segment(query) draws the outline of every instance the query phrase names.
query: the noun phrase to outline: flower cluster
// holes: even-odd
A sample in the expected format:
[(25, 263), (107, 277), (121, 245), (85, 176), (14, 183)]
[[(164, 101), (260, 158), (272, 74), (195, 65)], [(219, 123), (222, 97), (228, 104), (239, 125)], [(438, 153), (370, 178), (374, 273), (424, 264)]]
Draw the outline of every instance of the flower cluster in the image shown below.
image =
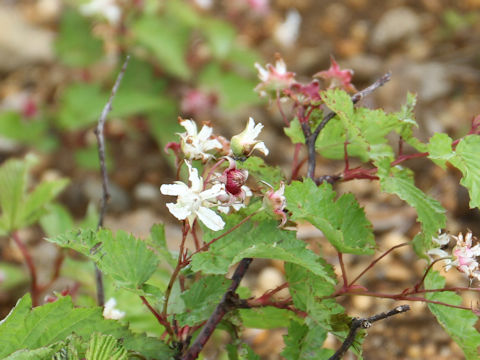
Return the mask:
[[(257, 138), (263, 128), (263, 124), (255, 124), (254, 119), (250, 118), (244, 131), (232, 137), (230, 142), (219, 136), (213, 136), (211, 127), (205, 124), (198, 133), (197, 126), (193, 120), (181, 120), (180, 124), (187, 130), (183, 133), (179, 133), (180, 144), (172, 143), (167, 145), (167, 149), (173, 149), (176, 154), (177, 158), (182, 154), (189, 173), (189, 185), (178, 180), (173, 184), (163, 184), (160, 189), (162, 194), (172, 196), (177, 196), (177, 201), (166, 204), (171, 214), (180, 220), (187, 220), (190, 225), (197, 219), (210, 229), (216, 231), (223, 229), (225, 224), (222, 218), (213, 208), (224, 213), (228, 213), (232, 207), (236, 211), (245, 206), (246, 200), (254, 194), (246, 184), (249, 174), (247, 170), (237, 168), (237, 159), (244, 159), (252, 154), (255, 149), (267, 155), (269, 151), (265, 144)], [(286, 217), (283, 211), (285, 204), (283, 193), (283, 184), (278, 192), (268, 191), (265, 196), (270, 209), (282, 218), (282, 226), (286, 221)], [(200, 160), (205, 164), (210, 160), (215, 158), (214, 153), (220, 154), (220, 150), (228, 155), (223, 157), (212, 167), (205, 180), (192, 165), (191, 160)], [(221, 174), (212, 172), (226, 160), (230, 164)]]
[[(480, 245), (475, 237), (474, 237), (470, 231), (464, 237), (462, 233), (459, 233), (458, 236), (451, 236), (445, 233), (433, 239), (434, 242), (440, 246), (439, 248), (435, 248), (428, 251), (429, 255), (437, 256), (444, 259), (445, 263), (445, 269), (446, 271), (455, 266), (459, 271), (464, 273), (468, 276), (470, 280), (476, 279), (480, 280), (480, 272), (478, 260), (480, 256)], [(456, 245), (452, 250), (451, 255), (441, 247), (447, 246), (452, 238), (456, 241)], [(477, 241), (476, 245), (472, 246), (472, 240)]]

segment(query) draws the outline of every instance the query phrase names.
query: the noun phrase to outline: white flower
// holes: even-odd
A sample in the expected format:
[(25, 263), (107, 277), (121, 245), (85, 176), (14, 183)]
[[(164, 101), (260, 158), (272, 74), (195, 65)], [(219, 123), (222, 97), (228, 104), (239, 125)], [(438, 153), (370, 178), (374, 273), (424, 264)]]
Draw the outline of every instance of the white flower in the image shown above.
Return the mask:
[(256, 149), (260, 150), (264, 155), (268, 155), (269, 151), (263, 142), (255, 139), (259, 135), (264, 126), (260, 123), (255, 125), (255, 123), (252, 117), (250, 117), (247, 125), (244, 131), (239, 134), (232, 137), (231, 142), (231, 147), (232, 151), (235, 156), (248, 156)]
[(447, 258), (443, 260), (446, 264), (445, 269), (447, 271), (453, 266), (452, 264), (451, 255), (446, 251), (440, 248), (443, 246), (447, 245), (450, 241), (450, 235), (447, 233), (441, 233), (441, 231), (439, 231), (439, 236), (437, 237), (432, 237), (432, 241), (437, 244), (441, 246), (440, 247), (431, 249), (427, 251), (427, 254), (431, 256), (437, 256), (440, 258)]
[(115, 298), (111, 298), (104, 304), (103, 317), (106, 319), (110, 319), (117, 320), (121, 319), (125, 316), (125, 312), (119, 310), (115, 308), (117, 304)]
[(300, 13), (295, 9), (290, 9), (287, 14), (285, 21), (277, 26), (274, 31), (274, 37), (277, 42), (281, 45), (285, 47), (290, 47), (295, 44), (298, 37), (301, 23), (302, 19)]
[(79, 9), (82, 14), (88, 16), (95, 15), (99, 15), (104, 17), (112, 24), (117, 24), (121, 17), (121, 8), (117, 5), (115, 0), (92, 0), (85, 4), (81, 5)]
[(188, 187), (185, 183), (178, 181), (173, 184), (165, 184), (160, 187), (161, 193), (165, 195), (178, 196), (176, 203), (167, 203), (166, 205), (171, 213), (179, 220), (183, 220), (188, 219), (191, 226), (196, 217), (211, 230), (216, 231), (223, 229), (225, 225), (224, 221), (219, 215), (209, 208), (215, 205), (216, 198), (224, 194), (221, 184), (216, 184), (207, 190), (203, 190), (203, 179), (199, 177), (197, 169), (193, 168), (189, 162), (185, 161), (188, 167), (189, 173), (189, 180), (192, 187)]
[(245, 202), (246, 198), (251, 197), (253, 194), (249, 187), (245, 185), (241, 186), (241, 190), (243, 194), (242, 197), (233, 196), (227, 192), (225, 188), (225, 183), (222, 187), (225, 191), (224, 195), (220, 197), (221, 203), (223, 203), (216, 208), (221, 212), (227, 214), (230, 212), (230, 205), (235, 211), (239, 211), (242, 208), (246, 207)]
[(196, 123), (192, 120), (184, 120), (179, 123), (186, 129), (186, 132), (178, 135), (181, 137), (181, 148), (187, 159), (192, 160), (199, 160), (206, 161), (214, 156), (206, 152), (215, 149), (221, 149), (222, 147), (221, 143), (215, 139), (210, 139), (212, 132), (212, 128), (206, 125), (204, 125), (198, 134)]

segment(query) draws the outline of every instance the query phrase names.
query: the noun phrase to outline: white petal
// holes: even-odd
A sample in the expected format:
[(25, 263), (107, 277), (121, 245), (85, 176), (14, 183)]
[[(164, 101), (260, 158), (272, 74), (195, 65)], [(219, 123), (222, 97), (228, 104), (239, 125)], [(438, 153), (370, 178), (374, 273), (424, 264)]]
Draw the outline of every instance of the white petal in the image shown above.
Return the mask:
[(254, 145), (253, 149), (256, 149), (260, 151), (265, 155), (267, 155), (269, 154), (269, 150), (268, 149), (264, 143), (265, 142), (260, 142)]
[(258, 75), (261, 81), (264, 82), (268, 80), (269, 78), (269, 72), (259, 64), (257, 63), (254, 64), (258, 71)]
[(168, 208), (171, 214), (175, 216), (176, 218), (180, 220), (184, 220), (191, 214), (191, 210), (190, 206), (180, 204), (176, 203), (167, 203), (166, 205)]
[(162, 194), (166, 195), (177, 196), (182, 194), (189, 190), (188, 186), (180, 181), (179, 181), (174, 184), (165, 184), (160, 187), (160, 190)]
[(436, 248), (428, 250), (427, 254), (437, 256), (441, 258), (444, 257), (449, 257), (449, 254), (445, 251), (439, 248)]
[(222, 218), (216, 213), (212, 210), (205, 207), (200, 207), (197, 212), (198, 217), (202, 223), (209, 228), (214, 231), (218, 231), (224, 228), (225, 224)]
[(198, 135), (198, 139), (202, 142), (206, 141), (211, 136), (213, 129), (210, 127), (206, 125), (204, 125)]
[(202, 200), (206, 200), (214, 198), (221, 195), (225, 195), (225, 192), (221, 184), (216, 184), (211, 187), (211, 188), (200, 193), (200, 195), (199, 195)]
[(440, 245), (445, 245), (449, 243), (450, 241), (450, 237), (447, 233), (443, 233), (437, 237), (433, 237), (432, 241), (433, 240), (436, 243)]
[(213, 149), (221, 149), (222, 147), (221, 143), (217, 140), (215, 139), (211, 139), (213, 140), (208, 140), (204, 142), (203, 146), (205, 151), (207, 151)]
[(192, 191), (199, 193), (203, 188), (203, 179), (199, 177), (197, 169), (192, 167), (192, 166), (189, 162), (185, 161), (187, 165), (189, 172), (189, 180), (191, 184), (191, 187)]
[(188, 135), (195, 136), (197, 135), (197, 128), (196, 123), (192, 120), (185, 120), (180, 123), (181, 127), (182, 125), (186, 130)]

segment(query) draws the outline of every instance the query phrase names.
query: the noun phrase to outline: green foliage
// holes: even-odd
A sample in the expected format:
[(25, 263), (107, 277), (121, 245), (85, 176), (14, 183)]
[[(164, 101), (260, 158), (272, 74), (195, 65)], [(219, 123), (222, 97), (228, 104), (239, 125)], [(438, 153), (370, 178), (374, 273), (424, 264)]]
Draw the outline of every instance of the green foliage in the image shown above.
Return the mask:
[(299, 121), (298, 118), (295, 118), (291, 121), (290, 122), (289, 127), (285, 127), (284, 130), (285, 134), (289, 137), (293, 144), (299, 144), (297, 143), (305, 144), (305, 137)]
[(191, 71), (186, 61), (186, 54), (190, 32), (189, 28), (175, 20), (174, 18), (151, 16), (143, 16), (133, 24), (132, 29), (133, 33), (138, 44), (143, 46), (150, 50), (157, 60), (168, 73), (184, 80), (188, 79), (191, 75)]
[(76, 83), (68, 86), (64, 91), (60, 99), (60, 107), (56, 121), (58, 127), (65, 130), (77, 130), (88, 127), (95, 123), (98, 119), (104, 106), (108, 99), (108, 94), (102, 91), (100, 85), (96, 84), (80, 83)]
[[(441, 305), (429, 303), (428, 306), (431, 311), (445, 330), (462, 349), (467, 360), (480, 359), (480, 333), (474, 328), (479, 318), (472, 311), (453, 308)], [(427, 299), (433, 301), (437, 301), (448, 304), (457, 305), (462, 305), (462, 298), (453, 292), (433, 292), (425, 294)], [(436, 289), (445, 287), (445, 279), (437, 272), (431, 271), (425, 279), (425, 285), (426, 289)]]
[(225, 279), (223, 276), (207, 276), (194, 283), (190, 288), (181, 294), (183, 300), (187, 311), (177, 315), (177, 319), (182, 326), (185, 325), (194, 326), (208, 319), (227, 290), (230, 285), (230, 280)]
[(239, 309), (238, 311), (242, 320), (243, 325), (249, 328), (266, 329), (270, 329), (286, 327), (290, 324), (290, 320), (294, 320), (298, 321), (297, 316), (291, 311), (270, 306), (265, 307), (248, 309)]
[(418, 216), (417, 220), (422, 224), (422, 231), (426, 243), (422, 244), (417, 248), (420, 253), (425, 251), (429, 247), (432, 236), (436, 235), (439, 229), (445, 228), (446, 222), (445, 210), (438, 201), (428, 196), (415, 186), (412, 172), (406, 168), (396, 167), (390, 168), (390, 160), (387, 158), (382, 161), (377, 163), (379, 169), (378, 174), (383, 191), (396, 195), (416, 209)]
[[(243, 224), (239, 228), (215, 242), (210, 247), (209, 251), (195, 254), (192, 259), (192, 270), (201, 271), (207, 274), (226, 274), (230, 266), (247, 257), (276, 259), (297, 264), (308, 268), (325, 281), (334, 284), (334, 280), (322, 264), (317, 262), (318, 256), (306, 248), (304, 243), (295, 237), (295, 232), (279, 229), (277, 221), (272, 220), (260, 216), (255, 217)], [(227, 217), (225, 230), (231, 228), (241, 220), (240, 214), (232, 214)], [(218, 236), (215, 232), (205, 230), (204, 238), (206, 242)]]
[(38, 350), (33, 354), (23, 354), (13, 359), (23, 359), (34, 358), (33, 355), (50, 354), (45, 348), (66, 340), (72, 333), (84, 339), (89, 339), (92, 333), (99, 333), (110, 335), (116, 339), (122, 339), (125, 349), (142, 354), (148, 357), (156, 357), (168, 359), (170, 355), (170, 351), (165, 343), (158, 340), (141, 335), (135, 335), (117, 321), (103, 319), (101, 308), (75, 308), (69, 297), (60, 297), (57, 301), (31, 309), (31, 302), (30, 295), (25, 295), (17, 304), (10, 314), (0, 325), (0, 356), (5, 357), (12, 354), (18, 350)]
[(345, 194), (335, 201), (336, 194), (332, 189), (331, 184), (325, 183), (317, 187), (315, 183), (309, 179), (305, 179), (304, 182), (295, 181), (286, 187), (285, 194), (287, 200), (288, 208), (292, 213), (292, 220), (306, 220), (321, 230), (332, 245), (340, 252), (358, 254), (373, 254), (375, 243), (371, 224), (366, 217), (364, 212), (355, 199), (353, 194)]
[(114, 279), (117, 285), (133, 291), (138, 291), (142, 286), (151, 276), (155, 271), (158, 265), (159, 261), (154, 252), (147, 247), (146, 243), (122, 231), (118, 231), (114, 237), (110, 230), (101, 229), (97, 233), (92, 230), (84, 230), (72, 231), (46, 240), (57, 244), (62, 247), (69, 247), (79, 252), (95, 261), (100, 269)]
[(237, 167), (240, 169), (245, 169), (249, 171), (249, 176), (253, 176), (260, 180), (264, 181), (276, 188), (277, 188), (281, 180), (285, 180), (284, 176), (280, 168), (267, 165), (263, 159), (258, 157), (249, 157), (246, 161), (242, 162), (237, 162)]
[(318, 326), (311, 329), (308, 326), (300, 324), (297, 322), (292, 321), (288, 327), (288, 334), (284, 336), (285, 347), (281, 355), (287, 360), (328, 359), (333, 353), (333, 351), (329, 349), (321, 349), (327, 335), (327, 331), (324, 329)]
[(82, 16), (76, 11), (72, 9), (66, 9), (62, 14), (59, 35), (56, 39), (55, 46), (56, 53), (61, 61), (67, 65), (74, 67), (85, 67), (91, 65), (99, 60), (103, 57), (103, 42), (99, 39), (94, 37), (91, 32), (91, 26), (87, 19)]
[(110, 335), (103, 335), (99, 333), (92, 333), (86, 354), (86, 358), (90, 360), (128, 360), (127, 351), (119, 342), (116, 338)]
[(34, 156), (27, 156), (25, 160), (10, 159), (0, 167), (0, 199), (0, 206), (2, 210), (0, 218), (0, 230), (10, 232), (27, 226), (35, 222), (45, 213), (47, 205), (64, 189), (68, 182), (66, 179), (62, 179), (43, 182), (39, 184), (30, 192), (27, 191), (28, 187), (28, 171), (35, 161)]

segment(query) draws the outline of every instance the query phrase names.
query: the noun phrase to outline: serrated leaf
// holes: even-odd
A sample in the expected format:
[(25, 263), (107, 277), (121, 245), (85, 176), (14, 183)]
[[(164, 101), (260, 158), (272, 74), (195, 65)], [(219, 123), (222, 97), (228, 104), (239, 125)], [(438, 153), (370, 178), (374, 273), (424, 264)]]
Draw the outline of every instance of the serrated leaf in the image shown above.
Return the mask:
[(287, 199), (287, 207), (292, 213), (292, 220), (306, 220), (321, 230), (329, 241), (338, 251), (343, 253), (364, 254), (374, 254), (375, 243), (371, 224), (366, 217), (364, 212), (357, 202), (353, 194), (345, 194), (335, 201), (336, 193), (332, 190), (332, 186), (327, 183), (318, 186), (310, 179), (305, 179), (304, 182), (295, 181), (286, 187), (285, 191), (285, 195)]
[[(288, 261), (308, 268), (328, 283), (335, 283), (326, 270), (324, 265), (317, 262), (318, 256), (306, 248), (305, 243), (295, 238), (295, 232), (279, 229), (277, 221), (266, 219), (264, 216), (256, 221), (254, 217), (234, 231), (213, 243), (208, 251), (193, 255), (191, 266), (194, 271), (201, 271), (207, 274), (226, 274), (230, 266), (246, 257), (274, 259)], [(231, 228), (243, 218), (239, 213), (228, 215), (225, 229)], [(204, 235), (204, 241), (208, 241), (218, 235), (218, 233), (205, 230)]]
[(77, 12), (71, 9), (66, 9), (62, 14), (60, 22), (60, 30), (55, 42), (55, 50), (61, 61), (67, 65), (77, 67), (85, 67), (94, 63), (101, 59), (103, 55), (103, 41), (97, 38), (92, 35), (91, 26), (87, 19), (86, 19)]
[(297, 117), (296, 117), (291, 121), (290, 122), (289, 127), (285, 127), (284, 130), (285, 134), (289, 137), (293, 144), (299, 144), (297, 143), (305, 144), (305, 137), (299, 121)]
[(47, 204), (62, 191), (68, 182), (66, 179), (62, 179), (40, 183), (32, 192), (27, 193), (28, 171), (30, 167), (35, 161), (34, 156), (28, 156), (23, 160), (11, 159), (3, 164), (0, 169), (0, 204), (2, 211), (0, 219), (0, 229), (7, 231), (12, 231), (31, 224), (37, 220), (45, 211)]
[(22, 215), (20, 219), (22, 226), (30, 225), (40, 218), (45, 212), (45, 206), (57, 196), (67, 185), (69, 181), (66, 179), (59, 179), (40, 183), (31, 193), (29, 193), (25, 198), (22, 211)]
[(288, 334), (284, 336), (285, 347), (281, 355), (287, 360), (305, 360), (309, 359), (314, 360), (328, 359), (334, 352), (334, 350), (322, 348), (328, 332), (324, 329), (318, 326), (311, 329), (308, 326), (300, 324), (297, 322), (292, 321), (288, 327)]
[(470, 197), (470, 208), (480, 207), (480, 156), (479, 158), (480, 150), (480, 135), (468, 135), (459, 142), (455, 150), (455, 156), (449, 160), (450, 162), (461, 171), (463, 176), (460, 183), (468, 189)]
[(238, 311), (242, 320), (243, 326), (249, 328), (266, 329), (270, 329), (287, 327), (292, 319), (298, 319), (296, 315), (291, 311), (270, 306), (265, 307), (246, 309), (239, 309)]
[(81, 230), (73, 231), (51, 238), (47, 238), (48, 241), (55, 243), (62, 247), (67, 247), (73, 249), (94, 260), (102, 271), (112, 277), (118, 285), (130, 290), (139, 290), (155, 271), (158, 265), (158, 260), (154, 252), (147, 248), (146, 243), (123, 231), (118, 231), (114, 237), (110, 230), (101, 229), (97, 234), (92, 230)]
[(259, 180), (263, 180), (272, 186), (276, 188), (281, 181), (286, 179), (285, 178), (280, 168), (267, 165), (263, 159), (259, 157), (255, 156), (250, 156), (246, 161), (242, 162), (238, 161), (236, 166), (240, 169), (245, 169), (249, 171), (249, 175), (255, 177)]
[(131, 29), (138, 43), (152, 51), (155, 57), (163, 68), (171, 74), (185, 80), (191, 76), (191, 71), (186, 61), (186, 55), (190, 31), (188, 27), (172, 19), (166, 17), (162, 17), (146, 15), (142, 17), (134, 23)]
[(126, 350), (119, 342), (116, 338), (110, 335), (104, 335), (100, 333), (95, 333), (91, 336), (86, 355), (86, 359), (91, 360), (124, 360), (128, 359)]
[[(478, 318), (472, 311), (453, 308), (437, 304), (427, 303), (429, 309), (435, 316), (440, 324), (452, 338), (462, 349), (467, 360), (476, 360), (480, 359), (480, 333), (474, 328)], [(426, 294), (426, 298), (433, 301), (438, 301), (449, 304), (458, 305), (462, 305), (462, 298), (453, 292), (434, 292)], [(425, 279), (425, 289), (436, 289), (445, 287), (445, 280), (437, 271), (431, 271)]]
[(399, 122), (397, 126), (396, 130), (403, 140), (404, 141), (413, 147), (419, 152), (423, 152), (427, 151), (427, 146), (416, 138), (413, 134), (413, 129), (418, 126), (416, 121), (414, 112), (417, 100), (415, 94), (409, 92), (407, 94), (406, 103), (399, 112), (392, 114), (397, 118)]
[(452, 140), (447, 134), (441, 133), (435, 133), (430, 139), (427, 149), (429, 154), (428, 157), (438, 165), (444, 169), (446, 168), (446, 162), (453, 158), (455, 154), (452, 148)]
[[(168, 360), (172, 354), (167, 345), (161, 341), (138, 334), (134, 335), (117, 321), (104, 319), (102, 315), (102, 308), (98, 307), (92, 308), (74, 308), (70, 297), (61, 297), (56, 301), (31, 309), (31, 299), (29, 293), (18, 301), (15, 307), (11, 312), (0, 324), (0, 354), (2, 358), (13, 353), (18, 350), (32, 350), (48, 346), (66, 339), (73, 333), (87, 340), (93, 332), (99, 332), (113, 336), (117, 339), (123, 338), (123, 345), (126, 349), (142, 353), (149, 357), (157, 357)], [(142, 344), (146, 344), (145, 349)]]
[[(438, 201), (430, 197), (415, 186), (412, 172), (408, 169), (398, 167), (390, 168), (390, 159), (387, 158), (377, 164), (379, 169), (377, 173), (380, 178), (380, 183), (383, 191), (396, 195), (403, 200), (416, 209), (418, 217), (417, 219), (422, 225), (422, 230), (425, 239), (431, 240), (432, 236), (436, 235), (439, 229), (445, 228), (446, 222), (445, 210)], [(430, 245), (430, 241), (428, 244), (423, 244), (422, 252), (426, 246)]]
[(10, 355), (2, 360), (29, 360), (50, 359), (55, 352), (55, 350), (49, 347), (42, 347), (42, 348), (31, 350), (22, 350), (16, 351)]
[(60, 106), (56, 120), (56, 124), (62, 129), (67, 130), (76, 130), (88, 127), (95, 123), (100, 115), (103, 108), (108, 99), (108, 95), (101, 90), (99, 84), (76, 83), (68, 86), (63, 92), (60, 98)]
[(198, 324), (208, 319), (211, 315), (227, 290), (231, 281), (222, 276), (206, 276), (194, 283), (191, 288), (182, 293), (181, 297), (185, 303), (186, 311), (176, 315), (176, 318), (182, 326), (186, 325), (193, 326)]

